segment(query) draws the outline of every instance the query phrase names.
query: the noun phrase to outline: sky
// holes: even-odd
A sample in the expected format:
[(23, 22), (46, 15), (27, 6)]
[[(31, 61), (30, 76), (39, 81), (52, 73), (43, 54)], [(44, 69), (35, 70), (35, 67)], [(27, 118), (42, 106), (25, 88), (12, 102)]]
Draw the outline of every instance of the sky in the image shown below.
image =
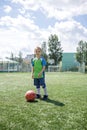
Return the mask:
[(87, 41), (87, 0), (0, 0), (0, 58), (9, 57), (10, 57), (13, 52), (14, 56), (18, 56), (19, 52), (21, 51), (24, 57), (29, 54), (31, 54), (34, 52), (34, 48), (37, 46), (41, 46), (41, 44), (45, 41), (47, 44), (48, 39), (51, 34), (55, 34), (57, 35), (62, 47), (64, 53), (65, 52), (76, 52), (76, 49), (80, 40)]

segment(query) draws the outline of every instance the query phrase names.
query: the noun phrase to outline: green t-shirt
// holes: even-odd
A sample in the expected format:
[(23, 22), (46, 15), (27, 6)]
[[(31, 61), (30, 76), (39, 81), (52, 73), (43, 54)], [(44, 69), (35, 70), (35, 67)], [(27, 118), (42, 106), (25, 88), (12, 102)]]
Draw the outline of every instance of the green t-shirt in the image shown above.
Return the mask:
[[(37, 77), (38, 79), (38, 75), (42, 69), (44, 65), (45, 67), (46, 63), (46, 62), (44, 58), (41, 58), (37, 59), (39, 58), (34, 58), (32, 62), (32, 66), (34, 67), (34, 79), (35, 77), (36, 79)], [(43, 72), (41, 76), (42, 77), (39, 77), (39, 78), (44, 78), (43, 77)]]

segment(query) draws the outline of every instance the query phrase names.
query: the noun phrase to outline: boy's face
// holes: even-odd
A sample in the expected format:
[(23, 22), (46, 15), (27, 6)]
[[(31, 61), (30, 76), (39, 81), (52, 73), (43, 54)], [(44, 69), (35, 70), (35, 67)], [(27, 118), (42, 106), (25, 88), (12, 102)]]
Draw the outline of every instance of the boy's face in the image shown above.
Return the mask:
[(41, 50), (40, 49), (36, 49), (36, 56), (39, 57), (41, 56)]

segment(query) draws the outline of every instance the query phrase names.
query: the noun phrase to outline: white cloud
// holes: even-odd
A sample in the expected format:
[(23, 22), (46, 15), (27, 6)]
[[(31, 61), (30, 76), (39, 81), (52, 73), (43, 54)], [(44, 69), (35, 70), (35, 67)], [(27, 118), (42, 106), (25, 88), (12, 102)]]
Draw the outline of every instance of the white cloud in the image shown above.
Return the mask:
[[(0, 25), (3, 25), (4, 28), (0, 29), (0, 47), (1, 45), (0, 57), (2, 57), (2, 53), (4, 57), (7, 54), (7, 51), (9, 55), (12, 51), (16, 56), (18, 54), (21, 49), (23, 52), (23, 48), (28, 48), (30, 49), (31, 47), (31, 50), (29, 50), (29, 53), (32, 53), (34, 48), (34, 47), (31, 46), (35, 46), (39, 44), (40, 44), (42, 37), (39, 35), (41, 35), (40, 32), (40, 28), (39, 30), (38, 26), (36, 26), (32, 20), (25, 18), (20, 15), (19, 14), (17, 18), (12, 18), (9, 16), (2, 17), (0, 21)], [(25, 53), (24, 51), (23, 53)], [(5, 47), (7, 48), (4, 48)], [(6, 54), (5, 53), (6, 51)]]
[(34, 11), (38, 9), (39, 7), (39, 0), (38, 1), (34, 0), (12, 0), (13, 3), (20, 3), (25, 9), (29, 10), (30, 9)]
[(61, 22), (57, 22), (54, 27), (49, 27), (49, 32), (51, 32), (58, 35), (59, 37), (59, 39), (63, 48), (64, 52), (76, 52), (76, 48), (78, 43), (80, 40), (87, 41), (87, 35), (86, 37), (87, 33), (87, 29), (85, 28), (79, 23), (73, 20), (68, 20), (70, 21)]
[(4, 11), (7, 13), (9, 13), (12, 9), (9, 5), (5, 5), (4, 7)]
[[(53, 17), (59, 20), (64, 19), (72, 18), (73, 16), (77, 15), (86, 14), (87, 12), (87, 1), (85, 0), (78, 0), (80, 1), (72, 0), (60, 0), (62, 1), (58, 0), (54, 0), (56, 1), (50, 0), (43, 0), (45, 1), (40, 0), (36, 1), (37, 0), (29, 0), (31, 1), (27, 0), (12, 0), (13, 3), (20, 3), (22, 5), (23, 9), (32, 10), (35, 11), (39, 9), (42, 10), (42, 11), (46, 16), (51, 18)], [(25, 10), (21, 10), (23, 11)]]
[[(87, 13), (87, 9), (86, 8), (87, 4), (86, 0), (72, 1), (74, 0), (54, 0), (56, 1), (50, 0), (44, 0), (46, 1), (38, 0), (39, 1), (34, 0), (28, 1), (30, 0), (12, 0), (13, 3), (19, 4), (20, 3), (22, 5), (20, 9), (19, 8), (20, 13), (15, 17), (7, 16), (7, 15), (0, 18), (0, 57), (10, 56), (11, 52), (12, 52), (16, 55), (18, 55), (19, 51), (22, 50), (23, 54), (33, 53), (34, 47), (38, 45), (44, 41), (47, 41), (50, 34), (57, 34), (58, 36), (64, 51), (67, 52), (72, 52), (76, 51), (77, 43), (81, 40), (87, 41), (87, 28), (83, 27), (81, 24), (81, 23), (76, 22), (72, 17), (77, 15), (80, 14), (85, 14)], [(32, 19), (31, 14), (30, 16), (29, 10), (33, 10), (34, 11), (38, 10), (39, 8), (46, 17), (54, 18), (53, 17), (57, 20), (55, 24), (53, 26), (49, 25), (47, 28), (43, 29), (39, 27), (39, 26), (35, 24), (34, 19)], [(9, 13), (12, 9), (10, 6), (6, 6), (5, 4), (4, 9), (5, 13)], [(27, 15), (26, 13), (27, 10)]]

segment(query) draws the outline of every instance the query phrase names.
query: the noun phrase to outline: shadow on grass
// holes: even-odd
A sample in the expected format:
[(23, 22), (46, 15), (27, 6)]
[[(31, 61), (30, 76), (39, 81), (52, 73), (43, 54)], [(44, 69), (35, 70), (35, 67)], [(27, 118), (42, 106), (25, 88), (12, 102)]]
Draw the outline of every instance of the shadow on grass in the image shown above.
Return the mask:
[[(59, 101), (56, 101), (48, 98), (47, 100), (43, 100), (43, 101), (54, 104), (54, 105), (62, 107), (66, 105), (65, 104)], [(38, 101), (39, 100), (35, 100), (33, 101), (28, 101), (26, 102), (33, 103), (37, 103)]]
[(35, 100), (33, 101), (28, 101), (26, 102), (33, 103), (37, 103), (38, 101), (39, 100)]
[(48, 98), (47, 100), (43, 100), (49, 103), (51, 103), (58, 106), (62, 107), (66, 105), (65, 104), (59, 101), (56, 101)]

